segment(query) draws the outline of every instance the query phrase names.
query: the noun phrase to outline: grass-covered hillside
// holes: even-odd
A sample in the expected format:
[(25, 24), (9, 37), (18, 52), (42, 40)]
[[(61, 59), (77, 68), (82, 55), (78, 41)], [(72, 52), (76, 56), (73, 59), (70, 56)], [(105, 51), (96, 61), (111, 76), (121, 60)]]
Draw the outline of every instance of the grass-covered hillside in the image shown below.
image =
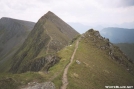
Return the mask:
[(6, 64), (9, 60), (15, 53), (23, 43), (27, 37), (30, 32), (33, 28), (35, 24), (35, 23), (27, 21), (20, 20), (9, 18), (4, 17), (0, 19), (0, 72), (4, 71), (6, 66), (9, 64)]
[(119, 43), (114, 45), (118, 46), (124, 53), (128, 56), (128, 57), (134, 61), (134, 43)]
[(34, 83), (32, 84), (36, 83), (40, 83), (45, 81), (44, 77), (42, 76), (37, 72), (26, 72), (28, 73), (16, 74), (2, 73), (0, 73), (0, 89), (18, 89), (22, 88), (31, 83), (31, 84)]
[(17, 89), (24, 88), (29, 86), (33, 86), (37, 84), (38, 83), (46, 82), (50, 81), (54, 83), (56, 88), (56, 89), (60, 89), (60, 88), (62, 84), (62, 76), (64, 69), (69, 62), (70, 60), (70, 58), (72, 54), (75, 47), (74, 48), (75, 43), (74, 41), (74, 43), (68, 46), (67, 46), (59, 51), (57, 54), (57, 56), (61, 58), (61, 60), (59, 60), (59, 62), (50, 68), (47, 73), (43, 71), (33, 72), (27, 72), (19, 74), (5, 73), (0, 73), (0, 89), (2, 88), (3, 89), (3, 88), (6, 89)]
[(77, 32), (53, 13), (49, 11), (48, 13), (41, 17), (42, 18), (36, 23), (34, 28), (31, 32), (28, 37), (25, 41), (24, 43), (20, 48), (15, 54), (12, 58), (11, 60), (14, 60), (10, 63), (11, 65), (10, 72), (16, 73), (18, 72), (35, 71), (43, 70), (46, 71), (57, 62), (61, 59), (55, 55), (57, 51), (58, 51), (67, 45), (68, 45), (71, 40), (77, 35), (78, 35), (78, 32)]
[[(60, 58), (60, 60), (53, 66), (49, 68), (47, 73), (41, 70), (42, 71), (34, 72), (29, 72), (18, 74), (8, 74), (2, 75), (1, 73), (0, 79), (1, 83), (0, 84), (8, 89), (17, 89), (21, 87), (27, 88), (34, 82), (33, 86), (36, 85), (41, 82), (46, 82), (50, 81), (54, 83), (56, 89), (60, 89), (62, 85), (63, 74), (64, 70), (69, 63), (75, 48), (76, 43), (79, 38), (79, 43), (72, 63), (69, 67), (67, 74), (68, 83), (67, 88), (68, 89), (105, 89), (105, 86), (132, 86), (134, 83), (134, 73), (133, 68), (134, 70), (134, 65), (131, 60), (128, 60), (127, 58), (119, 48), (110, 43), (108, 39), (104, 39), (104, 38), (100, 36), (98, 31), (90, 30), (84, 34), (73, 39), (68, 46), (64, 47), (64, 48), (57, 52), (56, 56)], [(8, 87), (4, 85), (7, 84), (14, 88), (8, 88)], [(4, 80), (5, 82), (2, 81)], [(14, 82), (17, 81), (19, 82)]]
[(98, 31), (90, 30), (89, 31), (82, 35), (81, 37), (79, 36), (78, 38), (74, 39), (75, 41), (70, 46), (66, 47), (62, 50), (58, 52), (58, 53), (61, 58), (61, 60), (54, 66), (50, 68), (49, 72), (52, 73), (54, 72), (56, 77), (53, 81), (56, 87), (56, 89), (60, 89), (62, 85), (62, 77), (64, 69), (69, 62), (74, 50), (76, 42), (78, 39), (80, 37), (80, 41), (75, 56), (73, 60), (73, 62), (69, 68), (67, 75), (69, 84), (68, 83), (67, 89), (105, 89), (105, 86), (109, 85), (110, 86), (121, 86), (123, 85), (128, 86), (132, 86), (134, 83), (134, 73), (133, 68), (134, 70), (134, 65), (131, 60), (127, 59), (127, 58), (119, 48), (110, 43), (108, 39), (104, 39), (104, 38), (100, 36)]
[[(129, 60), (127, 58), (120, 50), (120, 49), (109, 42), (108, 39), (105, 39), (101, 37), (97, 31), (89, 30), (89, 31), (82, 35), (81, 39), (79, 43), (79, 46), (75, 55), (74, 61), (73, 62), (68, 71), (68, 77), (69, 83), (67, 87), (67, 89), (105, 89), (105, 86), (109, 85), (114, 86), (119, 85), (117, 86), (128, 85), (133, 85), (134, 83), (134, 73), (133, 68), (134, 70), (134, 64)], [(60, 85), (60, 80), (59, 82), (59, 87)], [(63, 51), (62, 53), (64, 53)], [(67, 59), (66, 57), (65, 59)], [(61, 60), (63, 60), (62, 58)], [(60, 62), (59, 63), (60, 65)]]
[[(32, 31), (31, 31), (26, 39), (20, 47), (15, 46), (19, 49), (14, 49), (10, 50), (9, 54), (13, 53), (8, 59), (1, 59), (5, 61), (5, 62), (0, 61), (0, 89), (57, 89), (105, 89), (105, 86), (133, 86), (134, 82), (134, 62), (125, 55), (120, 49), (120, 48), (111, 43), (108, 39), (103, 38), (98, 31), (91, 29), (81, 35), (72, 28), (53, 13), (49, 11), (48, 13), (41, 17), (34, 27)], [(9, 38), (15, 38), (20, 37), (21, 30), (18, 34), (13, 35), (11, 30), (9, 36), (5, 36), (5, 40), (1, 42), (8, 42)], [(5, 31), (0, 29), (0, 40), (3, 35), (2, 35)], [(4, 27), (0, 25), (1, 29), (4, 29)], [(0, 49), (0, 52), (2, 52), (3, 49)], [(4, 21), (7, 22), (9, 21)], [(15, 40), (10, 40), (13, 41)]]

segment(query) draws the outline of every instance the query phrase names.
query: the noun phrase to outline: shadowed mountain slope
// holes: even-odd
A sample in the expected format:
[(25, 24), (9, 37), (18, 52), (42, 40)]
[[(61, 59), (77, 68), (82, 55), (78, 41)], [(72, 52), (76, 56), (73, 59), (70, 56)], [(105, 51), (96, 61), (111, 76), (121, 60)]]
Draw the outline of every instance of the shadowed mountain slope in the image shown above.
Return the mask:
[(128, 57), (134, 61), (134, 43), (119, 43), (114, 45), (118, 46), (124, 53), (128, 56)]
[(27, 37), (30, 32), (33, 28), (35, 24), (36, 23), (25, 21), (20, 20), (9, 18), (4, 17), (0, 19), (0, 70), (4, 68), (3, 67), (1, 67), (5, 65), (6, 67), (5, 62), (9, 61), (7, 60), (10, 59), (10, 58), (18, 49), (23, 43)]
[(60, 59), (59, 57), (55, 56), (55, 53), (64, 47), (69, 44), (69, 43), (75, 36), (79, 34), (78, 32), (77, 32), (71, 27), (63, 21), (57, 16), (53, 13), (49, 11), (48, 13), (41, 17), (41, 19), (35, 24), (34, 28), (31, 32), (28, 37), (25, 41), (24, 43), (16, 53), (13, 57), (12, 67), (11, 67), (10, 71), (14, 73), (18, 72), (35, 71), (43, 70), (46, 71)]

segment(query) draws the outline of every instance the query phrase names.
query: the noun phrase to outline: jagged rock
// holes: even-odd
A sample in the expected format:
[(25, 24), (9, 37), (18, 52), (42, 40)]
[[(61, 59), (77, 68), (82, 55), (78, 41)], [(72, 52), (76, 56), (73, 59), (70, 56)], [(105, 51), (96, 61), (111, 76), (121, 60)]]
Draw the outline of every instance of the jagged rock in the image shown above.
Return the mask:
[(100, 35), (99, 31), (95, 31), (94, 35), (98, 37), (100, 36)]
[(23, 88), (20, 89), (56, 89), (54, 83), (50, 82), (45, 82), (43, 83), (34, 83), (32, 86), (28, 85), (27, 87)]
[(102, 40), (104, 38), (101, 36), (97, 37)]
[(104, 46), (99, 47), (103, 50), (105, 50), (107, 48)]
[(88, 32), (93, 32), (94, 30), (93, 29), (89, 29)]
[(96, 40), (97, 39), (93, 38), (93, 42), (96, 42)]
[(104, 37), (103, 40), (107, 42), (109, 42), (109, 39)]
[(81, 64), (81, 62), (77, 60), (76, 61), (77, 64)]
[(42, 57), (32, 60), (34, 61), (29, 62), (26, 64), (25, 65), (22, 69), (21, 72), (32, 71), (38, 71), (42, 69), (42, 70), (47, 72), (51, 66), (52, 66), (57, 63), (60, 59), (60, 58), (55, 55), (47, 55), (46, 57)]

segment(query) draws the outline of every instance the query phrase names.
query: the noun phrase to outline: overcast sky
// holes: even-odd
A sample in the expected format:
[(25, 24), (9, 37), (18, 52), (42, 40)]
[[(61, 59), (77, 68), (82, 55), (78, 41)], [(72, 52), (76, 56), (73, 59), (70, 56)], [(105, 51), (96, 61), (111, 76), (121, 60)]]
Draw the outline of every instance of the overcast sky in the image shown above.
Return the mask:
[(0, 0), (0, 18), (3, 17), (8, 17), (25, 20), (36, 22), (37, 22), (39, 18), (49, 11), (51, 11), (53, 12), (66, 22), (68, 22), (81, 23), (86, 25), (91, 24), (120, 24), (125, 23), (134, 22), (134, 0)]

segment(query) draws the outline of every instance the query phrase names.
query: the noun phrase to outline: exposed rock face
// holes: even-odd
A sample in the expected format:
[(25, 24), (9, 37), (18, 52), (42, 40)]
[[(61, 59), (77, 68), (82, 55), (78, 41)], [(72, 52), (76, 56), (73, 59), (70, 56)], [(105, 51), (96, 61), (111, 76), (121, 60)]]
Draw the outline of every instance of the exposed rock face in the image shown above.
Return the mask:
[(23, 88), (20, 89), (56, 89), (54, 83), (50, 82), (46, 82), (42, 83), (34, 83), (33, 85), (31, 84), (30, 83), (27, 87)]
[(7, 67), (2, 64), (5, 64), (5, 62), (9, 61), (9, 60), (19, 48), (23, 43), (27, 37), (30, 32), (33, 28), (35, 24), (35, 23), (27, 21), (18, 20), (10, 18), (4, 18), (6, 17), (0, 19), (0, 66), (1, 64), (0, 71), (4, 70), (2, 69)]
[(50, 67), (57, 63), (60, 59), (60, 58), (55, 55), (46, 55), (48, 56), (38, 58), (33, 60), (30, 61), (32, 62), (27, 63), (22, 69), (21, 71), (23, 72), (30, 71), (35, 71), (44, 70), (46, 73)]
[[(56, 62), (57, 61), (53, 60), (54, 62), (53, 62), (50, 60), (49, 59), (50, 63), (48, 62), (47, 61), (46, 55), (50, 54), (54, 54), (58, 51), (64, 47), (77, 35), (78, 35), (78, 32), (77, 32), (71, 27), (63, 21), (57, 16), (53, 13), (49, 11), (48, 13), (43, 16), (39, 20), (36, 24), (34, 28), (31, 32), (28, 37), (25, 41), (24, 43), (16, 53), (13, 57), (12, 59), (13, 59), (12, 67), (11, 67), (10, 71), (14, 73), (19, 72), (24, 72), (24, 71), (26, 68), (26, 66), (28, 70), (26, 71), (38, 71), (43, 68), (43, 70), (48, 70), (48, 69), (50, 65), (48, 64), (52, 64), (51, 66), (54, 64), (52, 63), (56, 63)], [(43, 62), (43, 64), (40, 64), (40, 62)], [(56, 58), (56, 60), (58, 59), (60, 58)]]

